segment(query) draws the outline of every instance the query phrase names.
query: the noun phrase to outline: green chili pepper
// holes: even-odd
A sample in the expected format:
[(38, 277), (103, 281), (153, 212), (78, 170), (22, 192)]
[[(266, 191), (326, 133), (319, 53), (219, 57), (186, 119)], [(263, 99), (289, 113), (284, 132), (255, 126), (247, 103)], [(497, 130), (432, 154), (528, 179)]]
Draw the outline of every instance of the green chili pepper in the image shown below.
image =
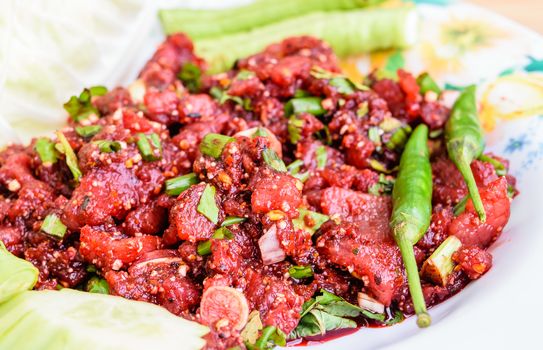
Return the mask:
[(449, 157), (454, 163), (462, 175), (468, 188), (475, 209), (482, 223), (486, 221), (486, 214), (480, 196), (470, 165), (473, 160), (481, 156), (485, 146), (483, 132), (477, 115), (476, 96), (475, 98), (476, 87), (473, 85), (466, 88), (458, 98), (453, 107), (450, 117), (445, 126), (445, 137), (447, 149)]
[(422, 291), (417, 264), (414, 256), (413, 245), (417, 243), (429, 227), (432, 209), (432, 175), (429, 157), (429, 150), (427, 145), (428, 129), (427, 125), (421, 124), (414, 131), (408, 141), (400, 161), (399, 173), (395, 182), (392, 195), (393, 201), (393, 210), (390, 224), (395, 239), (400, 249), (406, 271), (410, 293), (413, 301), (415, 311), (418, 317), (417, 322), (418, 326), (422, 328), (430, 326), (431, 318), (427, 312), (424, 298)]

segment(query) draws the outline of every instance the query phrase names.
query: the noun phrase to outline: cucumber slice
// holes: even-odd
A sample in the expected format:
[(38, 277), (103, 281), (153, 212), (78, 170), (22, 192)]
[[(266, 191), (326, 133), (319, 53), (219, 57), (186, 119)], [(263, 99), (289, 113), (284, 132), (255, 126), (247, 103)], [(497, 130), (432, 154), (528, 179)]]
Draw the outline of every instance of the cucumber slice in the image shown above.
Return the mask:
[(58, 291), (29, 291), (23, 292), (0, 304), (0, 350), (8, 349), (29, 350), (70, 349), (85, 350), (108, 349), (115, 350), (158, 349), (201, 349), (206, 343), (201, 337), (209, 332), (208, 328), (197, 323), (175, 316), (159, 306), (147, 303), (128, 300), (120, 297), (87, 293), (69, 289)]

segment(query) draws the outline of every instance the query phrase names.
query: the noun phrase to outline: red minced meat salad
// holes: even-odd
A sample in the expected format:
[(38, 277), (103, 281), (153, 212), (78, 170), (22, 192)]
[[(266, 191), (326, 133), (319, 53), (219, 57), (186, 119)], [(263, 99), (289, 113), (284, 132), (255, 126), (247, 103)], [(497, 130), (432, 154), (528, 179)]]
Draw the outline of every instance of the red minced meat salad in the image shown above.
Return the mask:
[[(430, 228), (414, 248), (419, 267), (449, 235), (455, 235), (463, 245), (451, 256), (455, 267), (442, 286), (422, 276), (423, 292), (428, 306), (435, 305), (461, 290), (471, 280), (479, 278), (492, 266), (492, 256), (485, 250), (499, 237), (509, 218), (511, 198), (516, 194), (514, 177), (500, 173), (490, 163), (477, 160), (471, 164), (488, 219), (481, 224), (470, 200), (459, 212), (458, 205), (468, 193), (463, 178), (449, 158), (440, 132), (451, 112), (433, 92), (421, 94), (415, 77), (401, 69), (393, 79), (375, 73), (370, 74), (361, 86), (341, 75), (337, 58), (326, 43), (311, 37), (294, 37), (272, 45), (256, 55), (239, 60), (231, 71), (214, 75), (205, 75), (206, 62), (195, 55), (191, 40), (183, 34), (168, 36), (129, 88), (118, 87), (108, 92), (92, 88), (70, 101), (68, 125), (53, 138), (34, 139), (29, 146), (11, 145), (0, 152), (0, 239), (12, 253), (33, 263), (41, 271), (36, 289), (87, 288), (90, 277), (105, 279), (111, 294), (161, 305), (172, 313), (211, 327), (207, 337), (207, 349), (246, 348), (244, 328), (256, 315), (262, 323), (260, 330), (273, 325), (276, 334), (293, 338), (316, 335), (298, 327), (302, 312), (316, 297), (333, 294), (339, 301), (364, 311), (354, 318), (359, 326), (382, 326), (414, 313), (401, 256), (388, 225), (392, 209), (391, 190), (404, 143), (413, 128), (423, 122), (431, 129), (430, 142), (433, 178), (433, 213)], [(321, 311), (327, 313), (324, 301), (317, 299)], [(508, 168), (507, 161), (490, 155)]]

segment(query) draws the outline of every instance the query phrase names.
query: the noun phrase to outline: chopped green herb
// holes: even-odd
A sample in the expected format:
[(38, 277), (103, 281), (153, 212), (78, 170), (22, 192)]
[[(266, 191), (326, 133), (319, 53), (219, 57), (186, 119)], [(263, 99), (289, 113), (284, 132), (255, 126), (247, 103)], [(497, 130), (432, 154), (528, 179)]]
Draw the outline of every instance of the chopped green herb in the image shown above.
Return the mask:
[(214, 86), (209, 91), (210, 95), (214, 97), (221, 105), (228, 101), (232, 101), (238, 104), (243, 106), (244, 102), (241, 98), (237, 96), (233, 96), (229, 95), (226, 91), (216, 86)]
[(385, 117), (384, 119), (379, 126), (384, 132), (392, 132), (404, 126), (404, 124), (399, 120), (393, 117)]
[(428, 137), (432, 139), (434, 139), (440, 137), (442, 135), (443, 135), (444, 130), (441, 128), (442, 129), (431, 130), (429, 133)]
[(223, 226), (224, 227), (221, 227), (215, 231), (212, 237), (216, 239), (232, 239), (234, 238), (233, 234), (228, 228)]
[(172, 196), (176, 196), (183, 192), (191, 186), (199, 182), (198, 177), (195, 173), (191, 173), (184, 175), (180, 176), (166, 180), (165, 185), (165, 194)]
[[(304, 230), (308, 232), (312, 235), (320, 228), (322, 224), (329, 220), (329, 216), (313, 211), (301, 208), (297, 210), (300, 212), (298, 218), (293, 219), (292, 223), (295, 229)], [(310, 221), (313, 225), (311, 226), (307, 226), (306, 221)]]
[(322, 99), (318, 97), (310, 96), (312, 97), (306, 97), (294, 98), (288, 101), (285, 105), (285, 115), (288, 116), (295, 115), (303, 112), (311, 114), (318, 116), (326, 113), (326, 110), (321, 106)]
[(377, 196), (385, 194), (386, 195), (391, 195), (395, 180), (393, 179), (389, 179), (383, 174), (379, 174), (379, 181), (368, 189), (368, 193), (372, 194)]
[(363, 101), (358, 107), (357, 112), (357, 116), (359, 117), (363, 117), (368, 114), (369, 110), (368, 103), (367, 101)]
[(308, 179), (310, 177), (310, 173), (311, 172), (307, 171), (303, 173), (297, 173), (292, 176), (298, 179), (303, 183), (305, 183)]
[(254, 346), (254, 349), (263, 350), (272, 349), (276, 346), (286, 346), (286, 337), (284, 333), (279, 329), (274, 326), (267, 326), (262, 330), (262, 334), (257, 340)]
[(250, 78), (255, 76), (255, 73), (251, 71), (247, 70), (240, 70), (236, 76), (236, 79), (241, 80), (246, 80)]
[(88, 266), (87, 264), (86, 271), (89, 273), (95, 273), (97, 270), (95, 265), (89, 264)]
[(107, 140), (97, 140), (92, 142), (94, 144), (99, 148), (100, 152), (105, 153), (109, 153), (121, 151), (122, 147), (121, 143), (117, 141)]
[(324, 125), (323, 128), (316, 133), (317, 138), (327, 145), (331, 145), (332, 143), (332, 139), (331, 134), (327, 125)]
[(205, 135), (200, 145), (200, 151), (204, 154), (212, 157), (218, 159), (221, 155), (224, 148), (228, 143), (235, 141), (235, 138), (228, 136), (214, 133), (210, 133)]
[(355, 90), (353, 84), (347, 78), (339, 77), (335, 77), (337, 78), (332, 78), (329, 82), (330, 85), (336, 88), (339, 93), (344, 94), (351, 94), (355, 92)]
[(494, 168), (496, 172), (496, 175), (500, 176), (504, 176), (507, 174), (507, 170), (504, 164), (498, 160), (487, 155), (484, 154), (479, 157), (479, 161), (487, 162), (491, 164)]
[(306, 91), (301, 89), (297, 89), (294, 94), (293, 96), (294, 98), (303, 97), (307, 97), (312, 96)]
[(196, 65), (190, 62), (186, 62), (183, 66), (181, 70), (178, 74), (178, 78), (182, 81), (184, 86), (192, 93), (198, 92), (201, 86), (201, 69)]
[(304, 124), (304, 120), (303, 120), (299, 118), (294, 115), (292, 115), (288, 120), (287, 128), (289, 135), (289, 136), (291, 143), (296, 144), (301, 138), (301, 132), (303, 128)]
[(303, 160), (298, 159), (291, 163), (287, 166), (287, 171), (292, 175), (299, 173), (300, 169), (304, 164)]
[(197, 251), (198, 255), (203, 256), (205, 256), (211, 254), (211, 241), (209, 240), (201, 242), (200, 242), (197, 247)]
[(439, 95), (441, 93), (441, 89), (428, 73), (425, 72), (418, 76), (417, 81), (418, 84), (420, 89), (420, 93), (423, 95), (427, 93), (428, 91), (432, 91)]
[(70, 170), (73, 176), (75, 181), (78, 182), (82, 176), (82, 173), (78, 165), (78, 160), (70, 144), (63, 133), (59, 131), (55, 132), (60, 143), (55, 145), (56, 149), (61, 153), (65, 155), (66, 163)]
[[(234, 237), (231, 231), (225, 227), (220, 227), (220, 228), (216, 230), (212, 236), (213, 239), (233, 239)], [(207, 241), (200, 242), (197, 247), (197, 253), (201, 256), (209, 255), (211, 252), (211, 240), (207, 240)]]
[(52, 236), (59, 238), (63, 238), (66, 232), (67, 228), (56, 214), (50, 214), (45, 217), (40, 229), (44, 232)]
[(154, 161), (162, 159), (162, 147), (159, 136), (155, 133), (147, 135), (142, 133), (137, 133), (137, 146), (143, 159), (146, 161)]
[(271, 149), (267, 148), (263, 150), (262, 155), (264, 160), (269, 166), (277, 171), (281, 172), (285, 172), (288, 170), (287, 169), (282, 159), (278, 156), (276, 152)]
[(289, 269), (289, 275), (293, 278), (297, 279), (301, 279), (311, 277), (313, 276), (313, 271), (311, 267), (312, 266), (291, 266)]
[(35, 144), (35, 149), (41, 161), (44, 166), (49, 166), (57, 162), (58, 156), (54, 143), (48, 138), (42, 137), (37, 140)]
[(241, 223), (247, 220), (248, 219), (241, 217), (229, 216), (222, 222), (221, 226), (225, 227), (228, 226), (236, 224)]
[(394, 317), (390, 319), (383, 322), (384, 323), (387, 325), (393, 325), (402, 322), (405, 318), (404, 314), (400, 311), (398, 310), (394, 313)]
[(453, 254), (461, 248), (462, 243), (458, 238), (451, 234), (446, 240), (441, 243), (438, 247), (424, 263), (421, 272), (422, 276), (436, 284), (438, 284), (444, 287), (447, 285), (448, 279), (454, 268), (455, 264), (452, 258)]
[(75, 129), (76, 133), (82, 137), (87, 138), (91, 137), (97, 134), (97, 133), (101, 131), (102, 127), (103, 126), (97, 125), (90, 125), (86, 126), (79, 126), (75, 127)]
[(85, 288), (87, 292), (93, 293), (104, 294), (109, 294), (109, 286), (106, 280), (93, 275), (87, 283)]
[(412, 128), (408, 125), (407, 124), (401, 128), (397, 129), (391, 136), (389, 140), (385, 145), (388, 149), (393, 150), (403, 149), (408, 139), (411, 132), (412, 132)]
[(316, 150), (317, 169), (323, 169), (326, 167), (327, 161), (327, 152), (326, 147), (321, 145)]
[(453, 210), (454, 215), (457, 216), (461, 214), (465, 211), (466, 205), (469, 198), (469, 195), (465, 195), (454, 207)]
[(368, 130), (368, 138), (375, 144), (380, 144), (381, 142), (381, 129), (377, 127), (370, 127)]
[(371, 168), (377, 171), (382, 173), (389, 174), (393, 172), (398, 168), (396, 167), (393, 169), (388, 169), (385, 164), (375, 159), (371, 158), (369, 161), (369, 164)]
[(75, 122), (78, 122), (84, 119), (93, 114), (100, 116), (99, 111), (92, 104), (92, 96), (101, 96), (107, 93), (107, 88), (100, 86), (95, 86), (90, 88), (85, 88), (78, 97), (73, 95), (69, 100), (69, 101), (64, 104), (64, 108)]
[(197, 207), (197, 211), (204, 216), (214, 223), (217, 224), (218, 221), (219, 209), (217, 206), (215, 199), (215, 195), (216, 191), (215, 187), (207, 183), (206, 185), (200, 199), (199, 203)]

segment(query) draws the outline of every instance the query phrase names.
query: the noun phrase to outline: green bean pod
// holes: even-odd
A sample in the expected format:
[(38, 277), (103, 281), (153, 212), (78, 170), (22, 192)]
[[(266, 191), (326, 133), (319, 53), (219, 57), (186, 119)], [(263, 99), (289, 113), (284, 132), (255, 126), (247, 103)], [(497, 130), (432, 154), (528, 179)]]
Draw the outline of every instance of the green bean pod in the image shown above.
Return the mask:
[(167, 9), (159, 11), (159, 16), (166, 35), (178, 32), (184, 32), (194, 39), (219, 36), (237, 32), (245, 31), (271, 23), (313, 12), (324, 11), (339, 11), (356, 9), (378, 4), (385, 0), (291, 0), (287, 1), (267, 0), (259, 0), (247, 5), (218, 10)]
[(432, 174), (427, 143), (428, 135), (428, 127), (421, 123), (410, 136), (400, 160), (399, 172), (393, 188), (393, 209), (390, 224), (395, 240), (400, 249), (406, 271), (410, 293), (418, 319), (417, 323), (419, 327), (423, 328), (430, 325), (431, 319), (427, 311), (420, 281), (418, 268), (415, 258), (413, 247), (421, 238), (429, 227), (432, 209)]
[(457, 99), (452, 109), (450, 117), (445, 126), (445, 137), (448, 155), (462, 175), (467, 186), (475, 209), (482, 223), (486, 221), (486, 215), (479, 191), (470, 166), (473, 160), (481, 156), (484, 150), (485, 145), (483, 132), (477, 115), (476, 94), (476, 87), (473, 85), (466, 88)]
[(373, 8), (351, 11), (317, 12), (256, 28), (248, 32), (241, 32), (217, 37), (195, 40), (196, 53), (207, 61), (209, 65), (209, 73), (216, 73), (230, 69), (237, 59), (249, 56), (262, 51), (267, 46), (292, 36), (305, 35), (311, 35), (322, 39), (330, 45), (338, 56), (343, 57), (353, 54), (383, 49), (408, 47), (416, 41), (417, 33), (417, 15), (413, 6), (401, 6), (393, 8)]

